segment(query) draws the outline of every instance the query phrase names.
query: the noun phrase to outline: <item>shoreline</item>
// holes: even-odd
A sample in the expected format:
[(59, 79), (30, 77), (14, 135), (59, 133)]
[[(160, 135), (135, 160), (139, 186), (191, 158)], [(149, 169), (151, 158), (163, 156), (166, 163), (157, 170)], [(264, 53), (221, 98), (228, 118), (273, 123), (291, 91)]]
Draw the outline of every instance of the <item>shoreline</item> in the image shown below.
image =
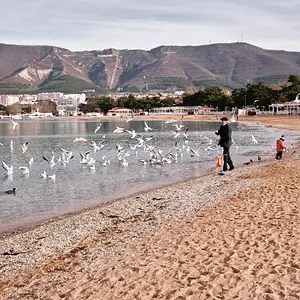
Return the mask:
[[(169, 274), (175, 272), (181, 276), (185, 273), (193, 282), (195, 299), (204, 299), (210, 297), (222, 296), (229, 300), (238, 294), (238, 299), (253, 299), (271, 291), (273, 296), (280, 295), (275, 285), (282, 277), (289, 282), (289, 294), (299, 295), (295, 278), (286, 279), (288, 272), (284, 278), (281, 269), (275, 273), (270, 272), (271, 265), (297, 270), (297, 261), (300, 261), (297, 233), (300, 229), (298, 217), (299, 209), (297, 187), (299, 180), (296, 174), (289, 174), (289, 191), (283, 179), (290, 167), (300, 169), (300, 161), (291, 157), (283, 161), (272, 161), (256, 162), (248, 166), (244, 166), (225, 176), (210, 175), (127, 198), (100, 209), (95, 209), (51, 223), (43, 225), (28, 232), (13, 235), (0, 240), (0, 247), (3, 251), (0, 257), (0, 292), (3, 299), (10, 299), (17, 295), (23, 299), (41, 299), (53, 295), (54, 299), (61, 297), (72, 299), (120, 299), (134, 299), (139, 294), (141, 299), (150, 299), (156, 293), (165, 299), (169, 293), (176, 295), (176, 290), (182, 292), (182, 297), (191, 295), (189, 285), (182, 287), (183, 276), (179, 282)], [(285, 235), (291, 231), (288, 242), (295, 251), (292, 257)], [(223, 270), (228, 269), (228, 276), (222, 277)], [(143, 283), (152, 288), (145, 290)], [(278, 258), (273, 257), (274, 253), (280, 253)], [(281, 197), (277, 198), (282, 191), (286, 191)], [(252, 297), (247, 296), (250, 288)], [(294, 261), (292, 265), (286, 264), (290, 261)], [(277, 179), (272, 175), (276, 171)]]
[[(121, 201), (128, 198), (133, 197), (138, 194), (148, 193), (153, 191), (189, 181), (208, 176), (213, 173), (214, 168), (212, 167), (200, 176), (193, 176), (170, 183), (166, 183), (161, 185), (147, 188), (141, 191), (133, 192), (128, 195), (119, 197), (97, 204), (77, 209), (73, 211), (68, 211), (62, 214), (58, 213), (54, 214), (49, 213), (47, 216), (29, 220), (25, 220), (25, 224), (13, 225), (15, 224), (9, 225), (10, 229), (7, 229), (0, 231), (0, 240), (11, 235), (19, 234), (33, 230), (37, 227), (63, 219), (78, 215), (87, 211), (101, 208), (111, 204), (117, 201)], [(288, 120), (288, 122), (292, 121), (292, 124), (300, 127), (300, 117), (294, 116), (271, 116), (267, 116), (242, 116), (238, 122), (248, 124), (255, 123), (267, 127), (273, 127), (279, 129), (281, 128), (287, 130), (298, 130), (294, 128), (291, 128), (291, 124), (284, 126), (279, 126), (282, 124), (282, 120)], [(114, 116), (75, 116), (77, 117), (69, 116), (67, 117), (54, 117), (58, 120), (70, 120), (77, 119), (81, 120), (96, 119), (126, 119), (126, 117), (122, 118)], [(133, 118), (147, 120), (154, 119), (163, 121), (173, 119), (178, 121), (183, 119), (180, 115), (175, 116), (171, 115), (162, 115), (148, 116), (142, 115), (144, 116), (136, 116)], [(201, 120), (206, 121), (216, 121), (215, 115), (189, 115), (185, 116), (184, 120), (197, 121)], [(300, 140), (296, 143), (300, 146)], [(50, 119), (45, 117), (40, 119)], [(271, 156), (268, 160), (268, 161), (272, 160)], [(273, 121), (273, 125), (269, 124)]]
[(206, 172), (199, 176), (194, 175), (187, 178), (181, 179), (171, 183), (163, 183), (158, 186), (149, 187), (136, 192), (133, 192), (127, 195), (118, 197), (111, 200), (106, 201), (102, 203), (96, 204), (89, 206), (80, 208), (80, 209), (68, 212), (61, 214), (58, 213), (53, 215), (49, 212), (49, 216), (46, 216), (35, 221), (34, 220), (30, 221), (26, 221), (26, 225), (11, 225), (12, 229), (2, 230), (2, 232), (0, 228), (0, 242), (2, 238), (8, 237), (12, 235), (24, 233), (32, 230), (40, 226), (60, 220), (82, 214), (91, 210), (104, 208), (115, 202), (121, 201), (129, 198), (133, 198), (137, 195), (141, 195), (153, 192), (154, 191), (174, 186), (178, 184), (183, 184), (186, 182), (209, 176), (214, 173), (215, 168), (210, 168)]
[[(248, 173), (270, 164), (270, 161), (256, 162), (249, 166), (237, 168), (234, 174), (229, 172), (226, 176), (218, 176), (215, 172), (196, 178), (187, 180), (147, 191), (136, 193), (128, 197), (124, 197), (98, 205), (94, 207), (89, 207), (81, 211), (68, 214), (49, 219), (34, 226), (28, 229), (5, 234), (0, 239), (0, 249), (10, 250), (8, 246), (12, 241), (21, 239), (26, 244), (25, 248), (28, 248), (28, 240), (32, 240), (31, 236), (38, 237), (42, 231), (48, 233), (52, 232), (58, 235), (69, 236), (73, 227), (80, 226), (81, 221), (85, 224), (89, 223), (90, 214), (99, 219), (96, 223), (103, 224), (104, 227), (113, 227), (115, 222), (114, 219), (125, 219), (129, 220), (140, 211), (147, 214), (149, 210), (152, 211), (156, 204), (152, 205), (148, 199), (154, 200), (160, 206), (163, 201), (162, 200), (172, 196), (165, 197), (168, 193), (173, 194), (175, 193), (180, 194), (185, 198), (185, 192), (192, 195), (192, 191), (186, 191), (186, 186), (195, 186), (199, 183), (204, 184), (209, 186), (209, 192), (216, 195), (219, 191), (210, 189), (215, 186), (239, 176), (247, 176)], [(223, 190), (223, 193), (234, 194), (239, 190), (243, 190), (248, 185), (252, 183), (251, 177), (247, 183), (240, 184), (236, 183), (239, 188), (233, 191), (231, 186)], [(218, 201), (214, 199), (213, 201), (202, 200), (202, 203), (197, 203), (201, 209), (206, 206), (214, 205)], [(208, 198), (212, 199), (211, 195), (203, 194), (198, 196), (204, 199)], [(179, 212), (173, 211), (172, 214), (179, 216), (188, 212)], [(18, 248), (24, 248), (20, 242), (16, 242)], [(196, 207), (192, 207), (190, 213), (194, 213)], [(163, 213), (161, 213), (160, 219), (164, 219)], [(64, 249), (67, 245), (63, 245), (60, 250)], [(59, 229), (56, 233), (53, 228)], [(60, 228), (66, 232), (62, 233)], [(76, 243), (82, 241), (77, 239)], [(1, 268), (1, 259), (0, 257), (0, 270)], [(88, 237), (93, 234), (88, 233)], [(68, 245), (71, 246), (74, 241)], [(132, 210), (136, 211), (133, 214)], [(77, 225), (73, 226), (74, 222)]]
[[(137, 194), (152, 192), (154, 190), (164, 188), (188, 181), (207, 176), (214, 171), (213, 166), (200, 176), (193, 176), (170, 183), (166, 183), (159, 186), (149, 187), (141, 191), (133, 192), (128, 195), (122, 196), (100, 203), (66, 212), (62, 214), (58, 213), (53, 214), (49, 213), (47, 216), (29, 220), (25, 220), (24, 224), (11, 224), (8, 229), (0, 231), (0, 240), (7, 236), (23, 233), (34, 229), (39, 226), (62, 219), (83, 213), (90, 210), (97, 209), (115, 202), (120, 201), (129, 197), (133, 197)], [(293, 125), (299, 126), (300, 131), (300, 117), (294, 116), (270, 116), (263, 116), (242, 116), (238, 122), (248, 124), (255, 123), (267, 127), (273, 127), (279, 129), (281, 128), (287, 130), (296, 130), (295, 128), (291, 128), (291, 124), (284, 126), (279, 126), (282, 124), (282, 120), (288, 120), (288, 122), (292, 121)], [(70, 120), (77, 119), (81, 120), (96, 119), (126, 119), (126, 117), (122, 118), (114, 116), (75, 116), (77, 117), (69, 116), (67, 117), (54, 117), (58, 120)], [(133, 118), (149, 120), (152, 119), (163, 121), (172, 119), (177, 120), (182, 120), (182, 116), (164, 115), (147, 116), (143, 115), (144, 116), (136, 116)], [(185, 116), (184, 120), (197, 121), (201, 120), (206, 121), (216, 121), (215, 115), (189, 115)], [(273, 121), (274, 126), (269, 123)], [(50, 119), (45, 117), (40, 119)], [(280, 125), (276, 125), (279, 121)], [(299, 140), (296, 144), (300, 144)], [(271, 160), (272, 158), (267, 159)]]
[[(300, 295), (295, 278), (291, 277), (299, 268), (300, 258), (297, 234), (300, 230), (298, 197), (300, 180), (296, 176), (300, 172), (299, 149), (294, 149), (298, 153), (293, 156), (288, 152), (283, 161), (266, 160), (237, 168), (226, 176), (211, 174), (124, 197), (113, 201), (53, 220), (44, 222), (26, 231), (13, 233), (0, 238), (0, 289), (1, 299), (10, 299), (18, 295), (23, 299), (41, 299), (53, 295), (53, 299), (65, 297), (72, 299), (99, 299), (103, 294), (103, 299), (134, 299), (138, 294), (141, 299), (152, 299), (156, 294), (166, 298), (172, 295), (171, 299), (181, 296), (187, 299), (202, 299), (221, 296), (228, 300), (237, 295), (239, 299), (251, 299), (268, 294), (280, 300), (280, 295)], [(192, 282), (195, 289), (191, 295), (190, 285), (182, 286), (182, 280)], [(280, 285), (289, 285), (289, 290), (280, 289)], [(136, 253), (133, 262), (131, 253)], [(272, 269), (277, 263), (276, 272)], [(293, 271), (286, 272), (287, 267)], [(175, 271), (177, 277), (172, 277)], [(187, 274), (189, 280), (182, 274)], [(292, 126), (299, 126), (293, 122)]]

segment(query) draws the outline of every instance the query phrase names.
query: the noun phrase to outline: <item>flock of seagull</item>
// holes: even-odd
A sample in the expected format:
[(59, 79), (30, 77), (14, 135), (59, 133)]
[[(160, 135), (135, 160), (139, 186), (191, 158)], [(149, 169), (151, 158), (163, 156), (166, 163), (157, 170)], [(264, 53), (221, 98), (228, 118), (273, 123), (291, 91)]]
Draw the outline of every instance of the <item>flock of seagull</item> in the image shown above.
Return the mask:
[[(168, 120), (164, 122), (168, 125), (174, 140), (174, 146), (165, 153), (154, 143), (155, 135), (143, 134), (148, 132), (154, 133), (156, 129), (149, 126), (145, 120), (143, 125), (144, 132), (136, 132), (129, 124), (128, 128), (116, 126), (112, 133), (115, 134), (129, 134), (128, 141), (123, 143), (119, 142), (115, 145), (115, 156), (120, 165), (126, 168), (129, 164), (128, 157), (135, 156), (142, 165), (161, 165), (175, 163), (186, 154), (192, 157), (200, 157), (200, 151), (204, 151), (210, 154), (216, 153), (216, 158), (221, 149), (214, 140), (204, 135), (200, 135), (197, 139), (197, 143), (202, 144), (200, 149), (190, 146), (190, 142), (188, 128), (184, 124), (179, 124), (177, 120)], [(102, 123), (98, 123), (93, 132), (97, 138), (102, 137), (97, 141), (82, 137), (77, 137), (72, 141), (75, 143), (83, 143), (87, 150), (79, 153), (80, 157), (79, 164), (83, 165), (91, 170), (95, 170), (97, 165), (105, 167), (109, 165), (111, 161), (101, 150), (107, 146), (108, 140), (105, 133), (100, 135)], [(51, 156), (42, 155), (41, 157), (45, 163), (51, 170), (51, 174), (46, 172), (46, 170), (39, 174), (39, 177), (43, 179), (56, 180), (55, 166), (61, 166), (66, 167), (76, 156), (73, 151), (60, 148), (59, 150), (51, 151)], [(18, 167), (19, 173), (23, 176), (29, 176), (33, 165), (34, 157), (29, 157), (24, 165)], [(12, 178), (14, 174), (14, 166), (4, 161), (1, 164), (5, 171), (5, 175)], [(27, 141), (19, 146), (23, 155), (27, 152), (30, 147), (30, 142)], [(15, 146), (12, 139), (10, 142), (10, 151), (13, 155)], [(22, 125), (11, 119), (13, 131), (16, 127)], [(254, 144), (259, 143), (252, 133), (251, 137)], [(16, 188), (5, 192), (15, 194)], [(127, 123), (131, 122), (133, 118), (130, 118), (125, 121)], [(101, 159), (97, 158), (97, 153), (100, 153)], [(237, 144), (233, 141), (234, 146), (238, 149)], [(0, 147), (5, 145), (0, 142)], [(140, 155), (142, 152), (142, 159)]]

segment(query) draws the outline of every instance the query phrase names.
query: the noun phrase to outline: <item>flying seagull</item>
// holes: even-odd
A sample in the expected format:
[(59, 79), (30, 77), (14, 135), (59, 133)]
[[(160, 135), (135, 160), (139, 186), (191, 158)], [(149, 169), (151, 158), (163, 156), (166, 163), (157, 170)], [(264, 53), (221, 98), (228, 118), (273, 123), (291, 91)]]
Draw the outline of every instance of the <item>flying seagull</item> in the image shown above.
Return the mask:
[(252, 136), (252, 140), (254, 144), (258, 144), (258, 142), (252, 133), (251, 138)]
[(12, 124), (13, 126), (13, 130), (15, 130), (15, 129), (18, 124), (18, 123), (11, 119)]
[(4, 162), (2, 162), (2, 167), (7, 171), (7, 175), (12, 175), (13, 173), (13, 166), (10, 166), (10, 167)]
[(28, 141), (27, 141), (22, 145), (21, 146), (22, 150), (22, 154), (24, 154), (28, 149)]
[(102, 123), (99, 123), (99, 124), (96, 128), (94, 132), (94, 133), (98, 133), (97, 132), (101, 127)]

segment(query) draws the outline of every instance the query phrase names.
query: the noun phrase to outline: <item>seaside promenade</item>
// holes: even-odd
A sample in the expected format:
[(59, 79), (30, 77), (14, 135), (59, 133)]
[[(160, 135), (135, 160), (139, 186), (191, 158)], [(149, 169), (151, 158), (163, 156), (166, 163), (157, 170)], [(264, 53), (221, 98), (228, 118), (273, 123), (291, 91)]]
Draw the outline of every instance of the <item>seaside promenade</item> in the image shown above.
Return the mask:
[[(256, 161), (252, 164), (238, 168), (224, 176), (210, 175), (133, 196), (73, 215), (46, 222), (28, 231), (5, 236), (0, 241), (0, 299), (196, 299), (300, 299), (300, 171), (299, 148), (287, 152), (283, 160)], [(300, 131), (300, 116), (260, 116), (255, 117), (241, 117), (240, 121), (256, 122), (271, 126)]]

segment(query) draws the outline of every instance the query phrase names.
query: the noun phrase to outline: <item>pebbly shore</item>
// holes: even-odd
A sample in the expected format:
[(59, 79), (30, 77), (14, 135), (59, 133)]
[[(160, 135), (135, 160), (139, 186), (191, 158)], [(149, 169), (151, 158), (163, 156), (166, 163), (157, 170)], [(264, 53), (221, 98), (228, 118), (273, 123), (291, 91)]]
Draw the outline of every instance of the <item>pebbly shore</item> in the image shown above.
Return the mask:
[[(271, 161), (259, 161), (245, 167), (238, 168), (224, 176), (218, 176), (216, 171), (209, 175), (147, 192), (141, 193), (106, 204), (98, 208), (89, 209), (81, 213), (69, 216), (64, 216), (46, 221), (29, 230), (5, 235), (0, 241), (1, 254), (0, 259), (0, 280), (16, 272), (43, 262), (52, 257), (61, 253), (71, 251), (75, 244), (85, 242), (104, 232), (112, 232), (122, 223), (129, 223), (133, 225), (130, 231), (125, 234), (130, 238), (144, 234), (152, 234), (168, 220), (181, 218), (187, 215), (196, 213), (205, 207), (213, 205), (235, 195), (253, 184), (256, 180), (251, 178), (251, 173), (269, 164)], [(122, 247), (123, 241), (118, 246), (118, 241), (114, 239), (114, 248)]]

